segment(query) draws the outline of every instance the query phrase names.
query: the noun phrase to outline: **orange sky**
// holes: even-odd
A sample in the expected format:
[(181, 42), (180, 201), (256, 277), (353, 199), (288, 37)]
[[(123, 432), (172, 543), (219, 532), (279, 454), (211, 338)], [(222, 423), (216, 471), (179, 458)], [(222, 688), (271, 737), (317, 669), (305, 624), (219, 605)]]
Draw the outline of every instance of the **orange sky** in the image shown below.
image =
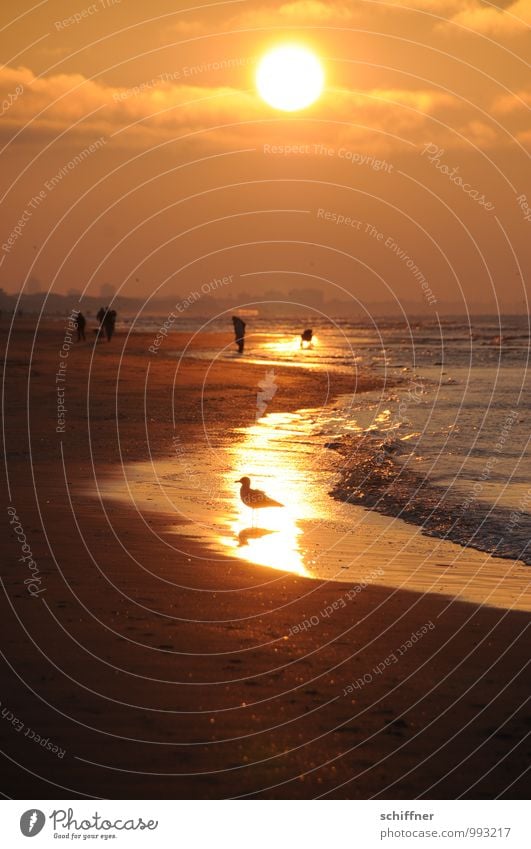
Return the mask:
[[(529, 164), (531, 81), (529, 73), (531, 0), (496, 4), (465, 0), (404, 0), (324, 3), (317, 0), (286, 2), (175, 3), (170, 0), (48, 0), (3, 0), (1, 16), (0, 122), (2, 219), (0, 286), (16, 292), (30, 278), (37, 278), (44, 289), (61, 292), (79, 288), (96, 295), (102, 283), (110, 282), (124, 294), (151, 296), (186, 293), (200, 281), (232, 273), (239, 291), (325, 286), (331, 297), (345, 291), (361, 302), (399, 300), (433, 310), (411, 267), (421, 270), (440, 306), (449, 301), (463, 309), (524, 311), (531, 238), (531, 185)], [(268, 47), (293, 40), (314, 48), (326, 66), (327, 86), (322, 98), (306, 111), (285, 115), (261, 103), (254, 89), (254, 67)]]

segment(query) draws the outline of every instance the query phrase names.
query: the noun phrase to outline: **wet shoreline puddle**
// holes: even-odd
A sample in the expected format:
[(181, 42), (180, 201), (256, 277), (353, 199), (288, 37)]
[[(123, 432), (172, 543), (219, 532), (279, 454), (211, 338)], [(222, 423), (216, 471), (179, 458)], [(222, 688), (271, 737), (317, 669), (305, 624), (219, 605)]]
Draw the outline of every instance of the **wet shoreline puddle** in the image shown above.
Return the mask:
[[(528, 574), (523, 564), (422, 534), (422, 527), (332, 498), (330, 493), (341, 477), (341, 457), (328, 447), (335, 417), (339, 416), (337, 406), (327, 410), (303, 410), (290, 414), (267, 414), (251, 427), (227, 434), (214, 448), (182, 444), (173, 458), (126, 465), (98, 487), (101, 496), (131, 503), (147, 522), (150, 511), (168, 514), (168, 537), (177, 550), (187, 553), (187, 540), (193, 537), (212, 552), (209, 563), (221, 554), (269, 568), (320, 581), (339, 581), (356, 586), (367, 583), (424, 593), (437, 593), (453, 599), (505, 608), (529, 609)], [(255, 511), (254, 527), (250, 509), (240, 503), (238, 478), (248, 474), (252, 484), (286, 506)], [(196, 557), (198, 569), (205, 563), (190, 550), (189, 557)], [(360, 433), (360, 427), (353, 420), (352, 433)], [(222, 587), (222, 574), (217, 581)]]

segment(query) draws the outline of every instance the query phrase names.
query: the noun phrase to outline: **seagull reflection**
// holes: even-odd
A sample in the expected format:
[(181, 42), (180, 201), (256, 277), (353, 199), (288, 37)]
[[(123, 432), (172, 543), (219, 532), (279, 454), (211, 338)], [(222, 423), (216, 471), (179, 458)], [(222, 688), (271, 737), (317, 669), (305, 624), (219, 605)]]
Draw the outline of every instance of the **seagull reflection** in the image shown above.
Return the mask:
[(248, 545), (250, 540), (259, 539), (267, 535), (278, 532), (274, 530), (262, 528), (251, 527), (244, 529), (238, 533), (239, 547)]

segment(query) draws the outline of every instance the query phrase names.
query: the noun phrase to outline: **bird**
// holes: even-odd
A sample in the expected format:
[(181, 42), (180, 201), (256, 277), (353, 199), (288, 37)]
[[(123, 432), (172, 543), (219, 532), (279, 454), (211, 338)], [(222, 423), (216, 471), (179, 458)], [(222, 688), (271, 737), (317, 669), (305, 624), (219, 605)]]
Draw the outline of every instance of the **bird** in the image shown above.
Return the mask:
[(254, 513), (255, 509), (271, 507), (284, 507), (285, 505), (269, 497), (266, 493), (261, 490), (251, 488), (250, 483), (250, 478), (245, 476), (235, 482), (241, 484), (240, 497), (245, 506), (252, 508), (253, 524), (254, 522)]
[(239, 547), (241, 547), (249, 545), (249, 541), (263, 538), (265, 536), (275, 533), (275, 531), (273, 530), (261, 528), (253, 528), (247, 528), (239, 532), (237, 537)]

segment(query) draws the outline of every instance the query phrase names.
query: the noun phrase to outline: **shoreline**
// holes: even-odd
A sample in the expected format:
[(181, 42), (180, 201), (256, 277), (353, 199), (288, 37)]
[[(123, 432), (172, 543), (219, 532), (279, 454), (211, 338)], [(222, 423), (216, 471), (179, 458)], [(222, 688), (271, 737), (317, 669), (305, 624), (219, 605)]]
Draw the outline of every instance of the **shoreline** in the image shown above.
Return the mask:
[[(511, 530), (518, 526), (518, 512), (523, 520), (524, 506), (519, 509), (496, 507), (496, 517), (491, 516), (494, 508), (490, 503), (475, 502), (474, 513), (470, 512), (471, 500), (453, 493), (450, 488), (439, 486), (426, 476), (396, 462), (393, 456), (399, 447), (395, 442), (388, 444), (383, 440), (364, 434), (359, 437), (346, 437), (333, 446), (346, 461), (341, 480), (333, 490), (333, 496), (340, 500), (358, 504), (386, 516), (395, 517), (421, 529), (423, 534), (438, 539), (447, 539), (465, 548), (470, 548), (487, 553), (495, 557), (531, 566), (531, 551), (527, 552), (510, 539)], [(477, 538), (478, 529), (484, 526), (488, 519), (489, 524), (483, 532), (483, 538)]]
[[(264, 411), (254, 424), (210, 433), (208, 446), (186, 444), (176, 437), (176, 456), (161, 455), (144, 462), (126, 463), (119, 473), (101, 478), (99, 494), (111, 504), (134, 505), (140, 516), (154, 511), (167, 515), (166, 532), (177, 538), (183, 551), (191, 537), (213, 555), (228, 556), (275, 570), (281, 569), (312, 580), (359, 583), (369, 574), (378, 575), (372, 582), (396, 591), (402, 588), (510, 610), (530, 610), (527, 573), (523, 562), (507, 557), (493, 556), (486, 544), (452, 533), (451, 508), (434, 484), (429, 485), (412, 471), (394, 464), (391, 459), (401, 443), (363, 435), (344, 435), (341, 423), (345, 397), (331, 398), (327, 408), (301, 408), (293, 412)], [(258, 511), (252, 522), (251, 512), (240, 504), (239, 487), (233, 480), (243, 474), (251, 474), (253, 485), (261, 487), (283, 501), (283, 509)], [(430, 498), (418, 493), (421, 483), (428, 488)], [(468, 523), (475, 530), (473, 516)]]
[[(8, 710), (67, 752), (61, 762), (2, 726), (6, 739), (5, 791), (15, 798), (55, 798), (57, 786), (81, 797), (132, 798), (374, 798), (494, 798), (525, 798), (525, 632), (528, 616), (407, 590), (393, 591), (371, 584), (347, 600), (353, 585), (306, 579), (208, 551), (193, 537), (175, 544), (165, 512), (145, 511), (142, 524), (130, 505), (107, 505), (82, 493), (94, 475), (123, 474), (123, 464), (162, 456), (174, 433), (172, 414), (184, 441), (194, 445), (201, 434), (211, 439), (230, 417), (231, 426), (248, 427), (253, 420), (257, 388), (264, 369), (246, 363), (210, 364), (186, 361), (175, 387), (175, 362), (163, 357), (146, 370), (144, 339), (118, 336), (91, 361), (89, 345), (74, 351), (67, 375), (68, 408), (62, 450), (51, 428), (55, 411), (51, 388), (56, 357), (57, 327), (39, 327), (34, 362), (27, 359), (32, 336), (17, 326), (6, 377), (8, 467), (13, 505), (31, 539), (32, 552), (42, 571), (46, 592), (37, 600), (24, 593), (15, 540), (7, 538), (3, 597)], [(317, 375), (279, 369), (280, 388), (270, 408), (279, 413), (345, 388), (341, 378), (335, 375), (332, 388)], [(372, 672), (429, 621), (435, 626), (381, 675)], [(32, 462), (25, 426), (28, 375)], [(343, 691), (366, 674), (373, 679), (354, 694)], [(294, 626), (318, 616), (318, 625), (293, 633)], [(90, 434), (85, 421), (89, 393)]]

